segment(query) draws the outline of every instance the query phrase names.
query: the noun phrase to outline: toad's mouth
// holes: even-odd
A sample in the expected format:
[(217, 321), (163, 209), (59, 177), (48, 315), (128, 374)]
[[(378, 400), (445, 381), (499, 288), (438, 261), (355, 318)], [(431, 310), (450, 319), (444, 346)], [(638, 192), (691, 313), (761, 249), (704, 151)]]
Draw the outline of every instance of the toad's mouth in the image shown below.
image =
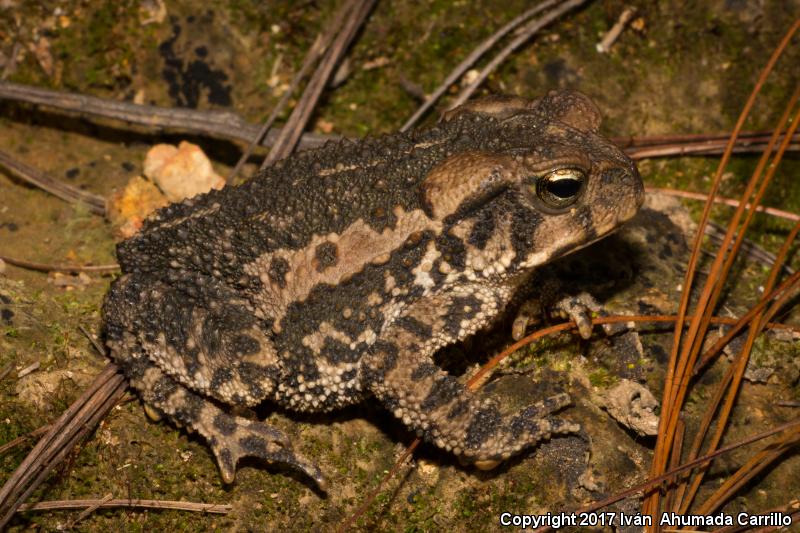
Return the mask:
[(543, 250), (530, 255), (520, 264), (524, 268), (534, 268), (592, 245), (616, 232), (637, 214), (643, 199), (643, 194), (637, 194), (633, 197), (634, 202), (627, 203), (621, 210), (612, 213), (599, 223), (595, 220), (593, 225), (589, 227), (578, 229), (573, 234), (551, 242), (547, 250)]
[(562, 253), (553, 255), (552, 259), (574, 253), (598, 242), (618, 231), (629, 221), (635, 217), (643, 201), (643, 195), (641, 195), (642, 199), (631, 205), (629, 209), (623, 213), (619, 214), (611, 222), (598, 226), (594, 228), (594, 235), (590, 238), (583, 242), (564, 246), (560, 249)]

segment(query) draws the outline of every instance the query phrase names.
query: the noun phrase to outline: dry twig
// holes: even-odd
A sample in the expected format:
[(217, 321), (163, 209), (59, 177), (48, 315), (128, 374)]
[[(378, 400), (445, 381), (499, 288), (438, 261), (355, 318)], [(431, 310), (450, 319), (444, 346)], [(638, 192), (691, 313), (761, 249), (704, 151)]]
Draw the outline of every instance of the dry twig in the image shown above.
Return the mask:
[(344, 25), (339, 31), (310, 80), (303, 94), (263, 163), (262, 169), (274, 162), (287, 156), (293, 151), (333, 71), (347, 49), (371, 10), (375, 0), (348, 0), (337, 18), (346, 18)]
[(627, 24), (633, 17), (635, 13), (635, 9), (631, 8), (626, 8), (621, 14), (616, 22), (608, 32), (603, 37), (601, 41), (596, 46), (597, 51), (600, 53), (607, 53), (619, 37)]
[(495, 45), (502, 38), (538, 13), (555, 5), (560, 0), (545, 0), (510, 21), (476, 47), (466, 58), (459, 63), (400, 129), (400, 131), (407, 131), (416, 124), (419, 120), (438, 100), (446, 91), (454, 83), (485, 53)]
[[(204, 111), (182, 108), (167, 108), (149, 105), (142, 105), (74, 93), (50, 90), (16, 83), (2, 82), (0, 86), (0, 100), (4, 99), (28, 103), (90, 117), (111, 119), (141, 126), (158, 131), (178, 131), (204, 135), (214, 138), (248, 142), (257, 136), (260, 127), (246, 122), (236, 114), (228, 111)], [(310, 133), (305, 133), (300, 140), (300, 147), (307, 148), (318, 146), (335, 137)], [(271, 146), (281, 131), (276, 128), (271, 130), (262, 142), (263, 146)]]
[(566, 13), (584, 4), (588, 0), (568, 0), (560, 3), (556, 8), (539, 18), (530, 21), (523, 29), (517, 37), (513, 40), (490, 61), (479, 73), (475, 80), (462, 90), (456, 99), (451, 103), (450, 108), (454, 108), (466, 102), (489, 75), (514, 51), (528, 41), (534, 35), (542, 29)]
[(77, 202), (86, 206), (91, 212), (101, 215), (105, 215), (105, 199), (100, 196), (86, 192), (52, 178), (34, 168), (16, 160), (7, 153), (0, 151), (0, 166), (27, 183), (34, 185), (70, 203)]
[(230, 183), (250, 156), (255, 146), (262, 143), (263, 139), (273, 126), (274, 122), (287, 105), (291, 96), (297, 88), (303, 79), (307, 77), (312, 67), (328, 49), (332, 41), (343, 22), (344, 18), (349, 12), (347, 3), (333, 19), (325, 33), (319, 35), (307, 53), (300, 69), (293, 78), (289, 86), (259, 131), (257, 135), (250, 143), (229, 175), (227, 181)]
[(50, 429), (12, 474), (0, 490), (0, 530), (6, 527), (18, 508), (47, 477), (52, 470), (67, 456), (78, 441), (91, 431), (124, 394), (126, 384), (123, 377), (117, 372), (118, 368), (112, 364), (108, 364), (83, 394), (52, 424)]

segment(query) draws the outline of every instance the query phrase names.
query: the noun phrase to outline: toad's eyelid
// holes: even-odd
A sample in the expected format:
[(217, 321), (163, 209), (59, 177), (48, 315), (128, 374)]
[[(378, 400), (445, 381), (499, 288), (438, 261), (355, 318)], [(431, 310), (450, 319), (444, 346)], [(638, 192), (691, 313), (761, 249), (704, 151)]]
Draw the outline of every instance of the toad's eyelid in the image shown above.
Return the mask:
[(581, 161), (567, 160), (558, 160), (554, 161), (546, 162), (540, 165), (532, 165), (529, 167), (530, 171), (541, 177), (558, 172), (573, 170), (579, 172), (585, 177), (589, 175), (590, 166)]
[[(589, 172), (578, 166), (574, 165), (563, 165), (565, 166), (548, 167), (544, 170), (540, 171), (533, 170), (525, 180), (528, 185), (535, 186), (541, 180), (547, 178), (551, 180), (572, 179), (579, 179), (585, 182), (588, 178)], [(576, 178), (576, 173), (578, 177)]]

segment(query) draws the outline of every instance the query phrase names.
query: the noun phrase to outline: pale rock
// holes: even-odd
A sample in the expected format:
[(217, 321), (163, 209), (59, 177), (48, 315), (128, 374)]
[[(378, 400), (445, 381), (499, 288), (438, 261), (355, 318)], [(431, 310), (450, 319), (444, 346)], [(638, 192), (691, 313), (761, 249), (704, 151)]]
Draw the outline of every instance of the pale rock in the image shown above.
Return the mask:
[(197, 145), (184, 141), (176, 148), (174, 145), (160, 144), (155, 146), (147, 153), (144, 164), (144, 174), (158, 186), (170, 202), (178, 202), (197, 195), (208, 192), (212, 189), (220, 189), (225, 186), (225, 181), (222, 177), (215, 173), (209, 159)]

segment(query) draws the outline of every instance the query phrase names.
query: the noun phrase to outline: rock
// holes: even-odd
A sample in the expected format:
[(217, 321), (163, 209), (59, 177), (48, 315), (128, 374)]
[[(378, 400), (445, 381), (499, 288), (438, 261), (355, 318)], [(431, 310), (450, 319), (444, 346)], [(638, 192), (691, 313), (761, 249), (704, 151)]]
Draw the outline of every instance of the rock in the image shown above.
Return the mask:
[(599, 399), (601, 404), (607, 411), (611, 417), (624, 426), (643, 436), (652, 436), (657, 434), (659, 419), (655, 412), (658, 402), (651, 392), (641, 384), (623, 378), (619, 383), (600, 394)]
[(38, 409), (44, 410), (49, 409), (54, 398), (57, 390), (65, 380), (74, 380), (74, 373), (68, 370), (56, 370), (49, 372), (36, 372), (28, 374), (19, 379), (16, 384), (15, 389), (16, 394), (24, 401)]
[(183, 141), (177, 148), (173, 145), (159, 144), (150, 149), (145, 159), (144, 166), (144, 174), (156, 184), (170, 202), (177, 202), (214, 189), (220, 189), (225, 186), (225, 181), (222, 177), (215, 173), (209, 159), (197, 145)]
[(108, 203), (108, 218), (117, 229), (116, 233), (123, 238), (128, 238), (134, 235), (141, 227), (145, 218), (151, 213), (157, 209), (167, 205), (167, 199), (153, 183), (140, 176), (136, 176), (130, 180), (122, 192), (113, 196)]
[(82, 290), (91, 283), (91, 279), (85, 272), (81, 272), (76, 275), (66, 274), (59, 272), (50, 272), (48, 275), (47, 281), (57, 287), (62, 288), (68, 291), (78, 289)]

